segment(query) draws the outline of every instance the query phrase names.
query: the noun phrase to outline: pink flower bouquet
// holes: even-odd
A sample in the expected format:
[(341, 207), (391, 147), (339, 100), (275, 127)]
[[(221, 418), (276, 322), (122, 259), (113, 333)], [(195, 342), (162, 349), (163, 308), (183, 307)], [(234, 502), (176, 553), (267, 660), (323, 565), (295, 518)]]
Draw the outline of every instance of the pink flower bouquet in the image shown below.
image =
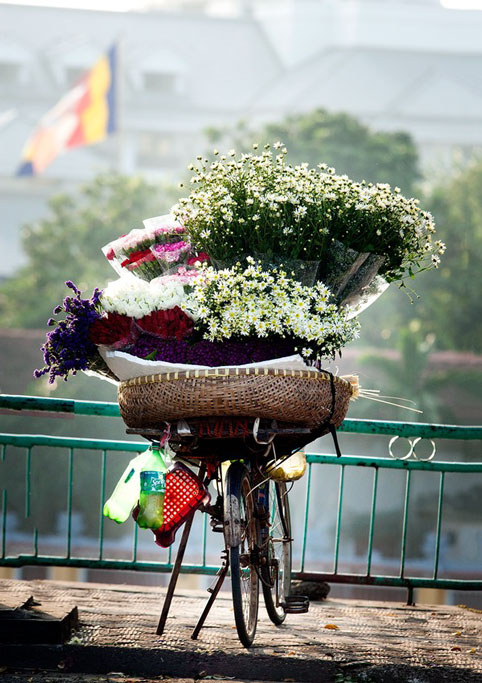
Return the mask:
[(144, 221), (145, 229), (135, 229), (108, 244), (103, 248), (103, 252), (118, 274), (128, 270), (141, 279), (149, 281), (165, 273), (167, 268), (171, 269), (178, 264), (184, 264), (189, 256), (190, 244), (184, 239), (186, 235), (185, 228), (170, 216), (161, 216)]
[(164, 272), (172, 270), (172, 268), (186, 265), (191, 253), (191, 246), (189, 242), (182, 240), (176, 242), (158, 243), (151, 247), (151, 253), (158, 262)]

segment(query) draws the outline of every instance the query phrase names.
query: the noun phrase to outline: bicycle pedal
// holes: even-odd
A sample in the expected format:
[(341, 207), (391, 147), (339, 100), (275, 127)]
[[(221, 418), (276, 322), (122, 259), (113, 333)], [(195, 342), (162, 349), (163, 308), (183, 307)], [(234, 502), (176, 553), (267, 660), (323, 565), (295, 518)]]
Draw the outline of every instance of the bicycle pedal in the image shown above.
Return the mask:
[[(219, 518), (216, 514), (216, 516), (212, 516), (212, 517), (209, 523), (213, 532), (218, 533), (223, 533), (224, 529), (224, 525), (222, 521), (221, 522)], [(208, 509), (207, 512), (210, 514), (212, 514), (211, 510)]]
[(309, 599), (307, 596), (297, 595), (287, 596), (282, 604), (284, 611), (289, 614), (299, 614), (308, 612), (309, 608)]

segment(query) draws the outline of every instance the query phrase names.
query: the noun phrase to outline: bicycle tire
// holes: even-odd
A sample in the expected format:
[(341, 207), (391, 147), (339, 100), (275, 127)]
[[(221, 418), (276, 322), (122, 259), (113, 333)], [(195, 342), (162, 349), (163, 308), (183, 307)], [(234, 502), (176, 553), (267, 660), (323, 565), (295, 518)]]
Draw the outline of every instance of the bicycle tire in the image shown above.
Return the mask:
[[(269, 531), (268, 544), (264, 555), (266, 559), (261, 568), (262, 587), (265, 606), (270, 620), (276, 625), (281, 625), (287, 616), (284, 607), (285, 598), (289, 596), (291, 583), (292, 555), (291, 524), (288, 494), (285, 483), (270, 481), (268, 498), (269, 512)], [(273, 560), (277, 562), (277, 568), (274, 564)]]
[(226, 486), (224, 510), (225, 517), (224, 522), (226, 527), (230, 526), (236, 530), (239, 537), (239, 543), (233, 543), (233, 533), (228, 533), (224, 536), (232, 540), (227, 544), (231, 576), (232, 596), (236, 628), (241, 643), (248, 648), (253, 642), (256, 632), (259, 601), (259, 582), (257, 569), (254, 564), (258, 546), (258, 521), (255, 515), (254, 497), (251, 493), (252, 486), (249, 473), (246, 467), (237, 461), (229, 467), (226, 478)]

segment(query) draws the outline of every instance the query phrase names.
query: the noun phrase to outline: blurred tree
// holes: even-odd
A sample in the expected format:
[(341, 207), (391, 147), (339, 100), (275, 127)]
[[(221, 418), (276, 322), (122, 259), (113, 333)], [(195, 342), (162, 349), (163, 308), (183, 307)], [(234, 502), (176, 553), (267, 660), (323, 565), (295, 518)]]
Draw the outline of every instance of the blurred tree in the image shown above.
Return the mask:
[[(64, 282), (71, 279), (86, 293), (117, 276), (101, 252), (102, 246), (135, 227), (141, 227), (143, 218), (161, 214), (175, 201), (172, 189), (155, 187), (141, 179), (108, 174), (97, 177), (74, 194), (56, 196), (50, 201), (50, 216), (23, 228), (22, 240), (28, 263), (0, 287), (0, 327), (44, 328), (52, 310), (69, 292)], [(35, 484), (32, 501), (35, 524), (43, 531), (53, 532), (58, 521), (57, 515), (65, 509), (65, 493), (67, 484), (67, 460), (64, 453), (49, 452), (47, 458), (47, 449), (37, 449), (32, 465)], [(40, 367), (44, 363), (39, 349), (37, 359), (25, 344), (15, 350), (22, 355), (10, 361), (7, 356), (2, 378), (7, 385), (18, 385), (16, 392), (94, 400), (115, 400), (116, 392), (113, 384), (86, 377), (81, 373), (69, 383), (61, 382), (49, 386), (45, 377), (26, 386), (19, 385), (18, 368), (19, 363)], [(140, 437), (127, 437), (122, 419), (78, 417), (72, 420), (35, 416), (25, 417), (9, 415), (3, 417), (2, 431), (18, 433), (27, 432), (77, 436), (85, 433), (93, 438), (122, 439), (141, 441)], [(99, 455), (82, 450), (76, 455), (75, 468), (77, 485), (81, 493), (73, 500), (74, 510), (82, 515), (85, 533), (95, 534), (98, 528), (100, 477)], [(32, 522), (24, 518), (21, 497), (14, 493), (23, 488), (23, 471), (9, 451), (4, 469), (5, 486), (9, 488), (9, 511), (17, 513), (20, 529), (27, 530)], [(114, 454), (107, 478), (106, 495), (110, 493), (130, 456)], [(51, 495), (52, 480), (61, 482), (58, 497)], [(126, 530), (111, 524), (111, 535), (122, 535)], [(33, 338), (29, 345), (40, 346), (40, 342)]]
[[(425, 559), (433, 561), (435, 548), (436, 516), (437, 509), (434, 503), (434, 491), (417, 495), (411, 502), (408, 518), (407, 543), (406, 550), (408, 559)], [(376, 513), (373, 540), (373, 549), (387, 559), (399, 559), (402, 530), (402, 511), (397, 505), (398, 501), (394, 499), (392, 509), (380, 511)], [(482, 487), (479, 483), (465, 489), (462, 493), (444, 494), (444, 520), (449, 520), (453, 522), (474, 524), (480, 520), (480, 499)], [(349, 516), (344, 529), (347, 537), (353, 540), (355, 545), (355, 552), (359, 555), (365, 554), (368, 546), (368, 532), (370, 524), (370, 515), (365, 513)], [(442, 525), (442, 543), (446, 533)]]
[(415, 295), (411, 297), (414, 304), (395, 289), (381, 298), (384, 305), (380, 307), (376, 304), (361, 316), (362, 332), (369, 343), (383, 344), (380, 334), (393, 346), (390, 330), (401, 329), (409, 325), (419, 330), (422, 337), (432, 336), (435, 348), (482, 353), (482, 304), (481, 289), (482, 237), (482, 159), (442, 185), (434, 188), (425, 203), (434, 215), (437, 228), (437, 238), (445, 242), (447, 247), (439, 268), (422, 274), (414, 280)]
[[(386, 559), (399, 559), (402, 530), (402, 511), (398, 509), (390, 509), (376, 514), (373, 541), (373, 550)], [(406, 555), (408, 559), (422, 558), (427, 535), (435, 527), (432, 517), (434, 507), (432, 501), (432, 508), (428, 510), (426, 515), (417, 517), (417, 523), (409, 525), (409, 532), (407, 536)], [(348, 519), (345, 528), (346, 536), (354, 541), (355, 551), (358, 555), (365, 555), (368, 544), (368, 531), (370, 523), (370, 514), (362, 513)]]
[(430, 366), (430, 353), (433, 347), (434, 337), (430, 335), (424, 336), (413, 325), (399, 330), (396, 341), (398, 354), (392, 356), (378, 352), (368, 352), (360, 356), (358, 363), (361, 376), (368, 369), (376, 387), (381, 387), (381, 395), (390, 395), (385, 400), (421, 410), (423, 414), (417, 414), (406, 409), (362, 399), (350, 410), (350, 417), (363, 417), (369, 419), (387, 419), (410, 421), (457, 423), (461, 422), (461, 418), (456, 409), (459, 405), (480, 400), (482, 389), (482, 372), (461, 367), (441, 367), (435, 368)]
[(96, 286), (103, 286), (106, 280), (115, 278), (114, 272), (100, 250), (106, 243), (137, 226), (141, 227), (143, 218), (164, 213), (174, 198), (171, 191), (154, 186), (141, 179), (109, 174), (99, 176), (81, 188), (77, 194), (54, 196), (49, 203), (50, 215), (36, 223), (24, 226), (22, 230), (22, 244), (28, 263), (0, 287), (0, 326), (27, 328), (43, 327), (55, 306), (63, 300), (67, 293), (64, 282), (72, 279), (82, 291), (89, 292)]
[[(431, 346), (430, 342), (426, 342), (417, 334), (406, 327), (399, 331), (397, 343), (399, 353), (392, 357), (378, 352), (367, 352), (358, 359), (358, 364), (362, 373), (365, 369), (369, 369), (375, 379), (376, 386), (383, 387), (381, 395), (389, 394), (386, 400), (423, 411), (422, 421), (435, 422), (440, 418), (440, 408), (434, 388), (437, 383), (427, 371), (427, 364)], [(383, 404), (383, 415), (385, 419), (417, 420), (418, 414), (405, 409), (362, 399), (360, 407), (364, 418), (374, 418), (379, 417), (380, 409)], [(406, 404), (404, 400), (410, 400), (412, 404)]]
[(245, 151), (252, 150), (252, 143), (272, 143), (280, 139), (287, 147), (289, 160), (295, 164), (306, 162), (313, 167), (321, 163), (325, 163), (335, 168), (338, 173), (348, 175), (355, 180), (365, 180), (369, 182), (381, 182), (400, 187), (403, 193), (412, 195), (414, 184), (419, 178), (417, 149), (409, 134), (404, 132), (389, 132), (373, 131), (349, 114), (329, 112), (321, 108), (310, 112), (292, 115), (279, 122), (266, 124), (263, 128), (257, 131), (250, 130), (244, 122), (240, 122), (234, 131), (211, 128), (206, 131), (210, 143), (227, 143)]
[(447, 251), (444, 255), (438, 272), (424, 279), (420, 290), (421, 302), (417, 309), (422, 331), (435, 334), (437, 348), (465, 350), (482, 354), (482, 307), (481, 284), (482, 242), (482, 161), (479, 160), (443, 186), (435, 188), (428, 202), (436, 220), (438, 237), (447, 243)]

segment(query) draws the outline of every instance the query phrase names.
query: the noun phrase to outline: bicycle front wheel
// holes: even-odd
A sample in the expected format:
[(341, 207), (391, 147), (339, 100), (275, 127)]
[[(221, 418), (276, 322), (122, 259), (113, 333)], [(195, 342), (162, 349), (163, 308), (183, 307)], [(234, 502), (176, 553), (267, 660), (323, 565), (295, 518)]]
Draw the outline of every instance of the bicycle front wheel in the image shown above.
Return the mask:
[(258, 550), (258, 523), (255, 513), (254, 497), (251, 491), (251, 482), (249, 473), (246, 467), (237, 462), (232, 464), (227, 471), (224, 511), (225, 535), (229, 556), (234, 614), (237, 631), (241, 643), (246, 647), (250, 647), (254, 639), (257, 623), (259, 596), (259, 582), (255, 564)]
[(287, 489), (285, 482), (275, 482), (271, 480), (269, 486), (268, 504), (269, 510), (269, 534), (264, 555), (266, 560), (261, 569), (262, 586), (265, 605), (270, 619), (276, 625), (281, 625), (287, 616), (284, 608), (285, 600), (290, 595), (292, 560), (292, 545), (290, 511)]

